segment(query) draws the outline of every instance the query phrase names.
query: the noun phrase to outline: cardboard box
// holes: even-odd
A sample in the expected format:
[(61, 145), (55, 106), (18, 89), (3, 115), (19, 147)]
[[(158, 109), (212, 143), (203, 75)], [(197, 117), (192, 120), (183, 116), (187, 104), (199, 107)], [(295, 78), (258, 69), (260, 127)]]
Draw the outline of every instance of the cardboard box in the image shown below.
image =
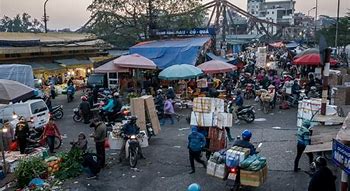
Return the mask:
[(225, 165), (223, 164), (217, 164), (215, 170), (215, 174), (214, 176), (219, 178), (222, 179), (224, 178), (225, 172)]
[[(160, 124), (157, 113), (155, 107), (154, 100), (152, 96), (143, 96), (140, 98), (144, 99), (147, 117), (149, 118), (152, 125), (153, 130), (156, 135), (160, 133)], [(142, 129), (145, 130), (147, 129)]]
[(130, 101), (131, 105), (130, 110), (131, 114), (137, 116), (137, 122), (136, 122), (138, 126), (139, 126), (141, 130), (146, 130), (146, 123), (145, 108), (144, 99), (140, 98), (132, 98)]
[(112, 133), (110, 133), (108, 137), (108, 140), (110, 145), (110, 149), (116, 150), (120, 150), (122, 146), (123, 142), (123, 138), (119, 137), (113, 137)]
[(241, 170), (240, 172), (240, 176), (241, 184), (245, 186), (249, 186), (258, 187), (264, 183), (266, 181), (267, 177), (267, 172), (268, 170), (266, 165), (265, 167), (261, 169), (258, 171), (251, 171)]
[(209, 160), (207, 164), (207, 174), (213, 176), (215, 176), (215, 171), (217, 164)]
[(218, 122), (217, 126), (220, 128), (227, 127), (232, 127), (233, 123), (232, 121), (233, 117), (231, 113), (218, 113), (218, 119), (217, 117)]
[(226, 165), (232, 167), (240, 165), (240, 163), (246, 159), (250, 153), (250, 151), (249, 149), (235, 146), (227, 150), (226, 155)]
[(204, 97), (196, 97), (198, 98), (194, 98), (193, 105), (193, 111), (198, 112), (206, 113), (213, 112), (224, 112), (224, 101), (223, 99)]
[(190, 126), (191, 125), (197, 126), (210, 127), (216, 126), (218, 125), (217, 114), (213, 113), (214, 112), (209, 113), (205, 113), (195, 112), (193, 111), (191, 114)]

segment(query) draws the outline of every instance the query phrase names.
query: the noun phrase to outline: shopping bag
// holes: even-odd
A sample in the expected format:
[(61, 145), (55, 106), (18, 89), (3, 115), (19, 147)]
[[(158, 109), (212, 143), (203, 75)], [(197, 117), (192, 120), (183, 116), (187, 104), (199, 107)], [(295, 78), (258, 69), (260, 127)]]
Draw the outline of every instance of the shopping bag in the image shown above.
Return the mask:
[(10, 151), (17, 151), (17, 146), (18, 148), (17, 141), (12, 141), (12, 143), (10, 145)]
[(109, 143), (108, 138), (106, 138), (104, 143), (104, 147), (108, 149), (110, 148), (110, 144)]

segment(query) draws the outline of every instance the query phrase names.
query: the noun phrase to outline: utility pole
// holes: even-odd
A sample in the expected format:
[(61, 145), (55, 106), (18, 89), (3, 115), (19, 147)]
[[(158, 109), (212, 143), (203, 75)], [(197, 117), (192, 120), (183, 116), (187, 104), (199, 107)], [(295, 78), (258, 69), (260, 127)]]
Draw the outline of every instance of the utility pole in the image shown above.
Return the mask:
[(48, 22), (46, 11), (46, 7), (48, 0), (46, 0), (44, 4), (44, 21), (45, 33), (49, 32), (47, 30), (47, 20)]
[[(324, 55), (323, 77), (322, 88), (322, 93), (321, 110), (321, 115), (326, 115), (326, 110), (328, 94), (328, 86), (329, 82), (328, 81), (329, 77), (330, 63), (330, 59), (332, 50), (330, 48), (326, 48), (326, 49), (322, 51), (324, 51), (324, 54), (320, 54), (320, 56)], [(321, 59), (322, 61), (322, 58)]]
[(337, 12), (336, 27), (335, 42), (336, 54), (338, 54), (338, 40), (339, 24), (339, 12), (340, 4), (340, 0), (338, 0), (337, 7)]
[(314, 26), (315, 24), (314, 28), (314, 32), (315, 42), (316, 45), (316, 37), (317, 23), (318, 8), (318, 0), (316, 0), (315, 3), (316, 3), (315, 8), (316, 6), (315, 11), (315, 19)]

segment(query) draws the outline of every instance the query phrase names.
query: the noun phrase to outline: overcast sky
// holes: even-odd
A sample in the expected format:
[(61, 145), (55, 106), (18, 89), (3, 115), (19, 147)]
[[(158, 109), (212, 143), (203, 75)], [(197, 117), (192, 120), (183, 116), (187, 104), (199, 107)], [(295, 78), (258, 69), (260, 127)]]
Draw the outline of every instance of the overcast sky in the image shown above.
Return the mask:
[[(80, 27), (89, 19), (90, 13), (86, 9), (88, 5), (93, 1), (91, 0), (49, 0), (47, 7), (47, 12), (49, 16), (48, 29), (58, 29), (67, 28), (76, 29)], [(43, 6), (44, 0), (0, 0), (0, 17), (3, 17), (5, 15), (12, 17), (17, 14), (25, 12), (30, 14), (32, 17), (41, 19), (43, 15)], [(336, 16), (337, 0), (318, 0), (319, 4), (319, 14), (327, 15), (332, 16)], [(315, 0), (296, 0), (296, 12), (302, 12), (307, 13), (308, 10), (315, 6)], [(350, 9), (350, 0), (340, 0), (341, 3), (340, 14), (342, 17), (347, 11), (347, 9)], [(247, 0), (229, 0), (238, 6), (246, 10), (246, 4)], [(316, 13), (312, 10), (309, 15), (313, 15)], [(204, 2), (208, 2), (211, 0), (204, 0)]]

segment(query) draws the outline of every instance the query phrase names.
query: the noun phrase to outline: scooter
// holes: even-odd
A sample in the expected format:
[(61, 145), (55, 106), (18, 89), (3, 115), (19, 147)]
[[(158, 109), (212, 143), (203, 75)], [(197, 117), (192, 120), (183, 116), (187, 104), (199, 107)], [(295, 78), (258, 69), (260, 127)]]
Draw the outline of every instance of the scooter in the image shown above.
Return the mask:
[(55, 119), (62, 119), (63, 115), (64, 115), (63, 110), (63, 105), (56, 105), (58, 106), (53, 106), (51, 111), (50, 112), (50, 116), (51, 116)]
[[(243, 106), (239, 108), (238, 107), (237, 113), (237, 117), (239, 120), (243, 120), (247, 122), (248, 123), (252, 123), (255, 119), (255, 110), (254, 106)], [(234, 100), (232, 100), (228, 102), (227, 107), (227, 111), (230, 113), (235, 112), (230, 108), (232, 108), (232, 104), (234, 104)]]
[(129, 164), (131, 168), (135, 168), (137, 164), (139, 152), (140, 142), (139, 144), (138, 138), (139, 138), (145, 135), (142, 135), (141, 133), (138, 135), (134, 135), (128, 136), (128, 140), (126, 142), (125, 151), (127, 160), (128, 158), (129, 160)]
[[(48, 148), (47, 139), (41, 138), (42, 137), (43, 129), (41, 128), (33, 129), (33, 127), (30, 131), (30, 132), (28, 140), (28, 146), (27, 144), (28, 149), (31, 149), (43, 146)], [(61, 147), (62, 143), (61, 137), (55, 136), (54, 148), (57, 149), (58, 149)]]
[(79, 108), (74, 108), (73, 111), (74, 115), (73, 113), (73, 120), (76, 122), (80, 122), (84, 119), (83, 118), (80, 113)]
[(155, 136), (155, 134), (151, 123), (149, 121), (147, 124), (146, 122), (146, 127), (148, 140), (150, 140), (152, 136)]
[(244, 96), (245, 99), (249, 99), (254, 98), (254, 94), (253, 85), (254, 84), (248, 83), (245, 89)]
[(72, 90), (67, 90), (67, 101), (68, 103), (73, 101), (74, 97), (74, 94)]
[[(232, 167), (227, 169), (228, 171), (228, 175), (226, 185), (230, 190), (231, 191), (236, 191), (240, 190), (241, 184), (240, 178), (240, 174), (241, 168), (238, 166), (234, 167)], [(259, 143), (258, 147), (256, 148), (256, 152), (259, 153), (262, 145), (262, 143)]]

